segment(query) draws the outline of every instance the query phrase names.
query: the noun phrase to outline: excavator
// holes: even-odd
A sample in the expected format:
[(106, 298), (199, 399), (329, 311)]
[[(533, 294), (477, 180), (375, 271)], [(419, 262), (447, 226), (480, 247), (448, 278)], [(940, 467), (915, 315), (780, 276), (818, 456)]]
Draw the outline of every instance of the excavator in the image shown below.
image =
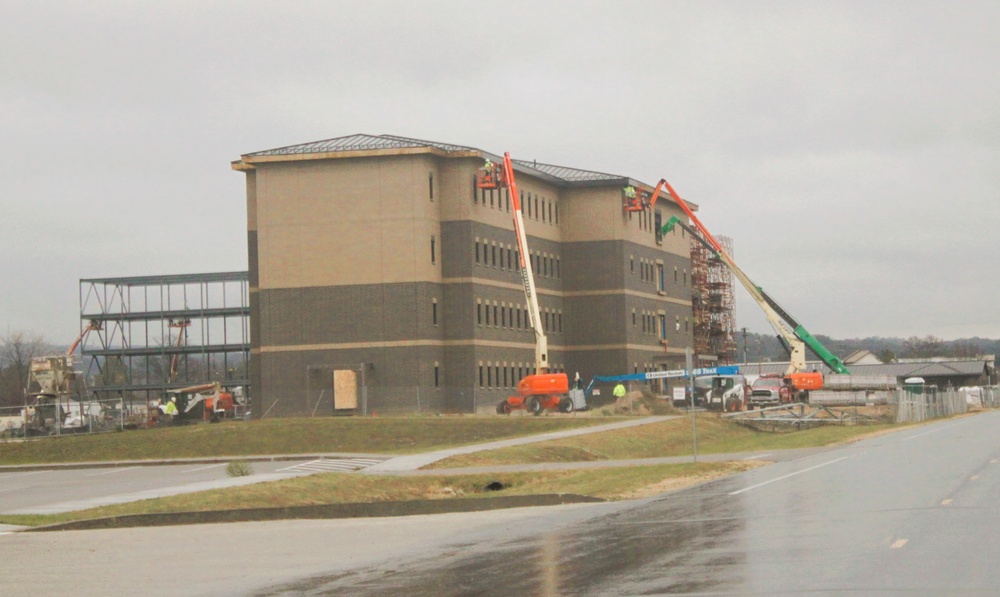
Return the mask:
[(769, 323), (776, 330), (778, 339), (790, 356), (790, 362), (784, 376), (785, 381), (805, 399), (808, 391), (823, 388), (823, 373), (806, 371), (805, 352), (807, 345), (834, 373), (849, 375), (849, 371), (840, 359), (834, 355), (759, 286), (748, 277), (695, 215), (682, 198), (665, 179), (661, 179), (653, 193), (649, 203), (652, 208), (664, 187), (695, 226), (696, 231), (673, 215), (660, 229), (661, 236), (668, 233), (676, 226), (680, 226), (697, 241), (712, 251), (728, 268), (745, 288), (764, 313)]
[(479, 169), (476, 176), (477, 187), (481, 189), (507, 188), (513, 208), (513, 224), (517, 241), (522, 282), (528, 306), (529, 319), (535, 338), (535, 374), (525, 376), (517, 385), (517, 394), (509, 397), (498, 403), (496, 409), (497, 414), (509, 414), (515, 410), (524, 409), (536, 416), (547, 410), (556, 410), (567, 413), (574, 411), (574, 403), (567, 394), (569, 390), (568, 376), (564, 373), (550, 373), (547, 346), (547, 338), (542, 324), (524, 226), (520, 197), (516, 184), (512, 162), (509, 153), (504, 153), (502, 165), (487, 160), (485, 166)]

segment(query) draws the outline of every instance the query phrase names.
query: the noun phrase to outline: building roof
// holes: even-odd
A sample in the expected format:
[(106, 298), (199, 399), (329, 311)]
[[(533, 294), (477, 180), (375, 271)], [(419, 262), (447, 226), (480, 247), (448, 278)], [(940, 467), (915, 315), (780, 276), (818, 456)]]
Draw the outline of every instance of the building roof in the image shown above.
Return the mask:
[(393, 149), (432, 147), (448, 152), (461, 151), (479, 151), (474, 148), (465, 146), (420, 140), (392, 135), (379, 135), (356, 134), (347, 136), (271, 149), (246, 154), (242, 157), (259, 157), (285, 155), (301, 155), (305, 154)]
[[(346, 136), (254, 152), (242, 155), (242, 162), (272, 161), (265, 158), (279, 158), (283, 156), (303, 156), (320, 154), (324, 157), (339, 153), (374, 151), (432, 149), (447, 153), (461, 154), (457, 157), (467, 157), (471, 155), (491, 159), (498, 162), (502, 159), (499, 155), (469, 146), (423, 140), (394, 135), (353, 134)], [(617, 184), (628, 185), (642, 184), (626, 176), (521, 160), (512, 160), (517, 170), (559, 185)]]
[(625, 176), (585, 170), (562, 166), (525, 161), (526, 160), (511, 160), (516, 164), (542, 172), (568, 182), (616, 181), (624, 181), (629, 179)]

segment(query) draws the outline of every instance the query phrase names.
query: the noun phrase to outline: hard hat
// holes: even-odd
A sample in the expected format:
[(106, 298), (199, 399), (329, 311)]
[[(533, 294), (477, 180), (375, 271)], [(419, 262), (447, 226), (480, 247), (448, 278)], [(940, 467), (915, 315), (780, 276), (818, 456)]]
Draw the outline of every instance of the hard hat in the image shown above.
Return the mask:
[(171, 397), (171, 402), (176, 402), (176, 397)]

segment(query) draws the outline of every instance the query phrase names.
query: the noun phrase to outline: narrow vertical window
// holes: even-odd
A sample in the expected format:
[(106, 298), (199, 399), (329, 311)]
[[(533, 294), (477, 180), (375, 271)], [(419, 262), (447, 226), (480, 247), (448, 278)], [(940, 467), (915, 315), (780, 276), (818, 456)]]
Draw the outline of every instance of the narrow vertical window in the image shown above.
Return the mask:
[[(630, 256), (630, 272), (634, 274), (634, 256)], [(478, 261), (478, 250), (477, 252), (477, 263)]]
[(491, 388), (493, 387), (493, 367), (488, 364), (486, 367), (487, 371), (487, 386)]
[(495, 267), (497, 266), (497, 249), (495, 244), (494, 243), (491, 247), (492, 261), (492, 266)]
[(434, 385), (436, 388), (440, 387), (440, 368), (439, 363), (435, 362), (434, 369)]
[(494, 301), (493, 308), (493, 315), (494, 325), (499, 326), (498, 312), (498, 308), (496, 303)]
[(556, 258), (555, 262), (556, 272), (556, 278), (560, 278), (561, 280), (561, 260), (560, 258)]
[(486, 325), (489, 326), (491, 325), (490, 312), (490, 305), (487, 303), (485, 306), (485, 311), (486, 315), (485, 320)]
[(432, 299), (432, 320), (434, 326), (438, 325), (438, 306), (437, 299)]
[(560, 203), (556, 202), (555, 209), (555, 223), (559, 225), (559, 204)]
[(544, 223), (546, 220), (546, 202), (544, 196), (541, 200), (541, 218)]
[(495, 205), (494, 198), (494, 189), (490, 189), (489, 191), (490, 195), (490, 206), (492, 209)]
[(536, 221), (540, 217), (538, 216), (539, 206), (539, 197), (536, 195), (534, 198), (534, 211)]
[(510, 212), (511, 209), (510, 204), (511, 206), (510, 197), (510, 192), (509, 187), (506, 191), (505, 196), (506, 212)]
[(476, 179), (476, 175), (473, 175), (472, 185), (474, 204), (478, 204), (479, 200), (479, 190)]
[(507, 325), (507, 311), (505, 306), (501, 306), (500, 312), (501, 314), (501, 327), (506, 329)]
[(508, 245), (507, 250), (507, 257), (508, 269), (514, 270), (514, 267), (512, 259), (512, 250)]
[(432, 172), (428, 174), (429, 194), (429, 198), (432, 202), (434, 198), (434, 180)]
[(477, 302), (477, 324), (481, 326), (483, 323), (482, 305), (481, 302)]
[(632, 323), (633, 327), (636, 327), (636, 312), (633, 308), (632, 313)]
[(548, 205), (548, 218), (550, 223), (553, 223), (553, 205), (551, 201), (550, 201)]
[(501, 269), (505, 269), (505, 258), (504, 249), (501, 245), (500, 250), (500, 257), (499, 261)]
[(481, 262), (480, 259), (480, 245), (478, 237), (475, 241), (475, 263), (478, 264)]
[(663, 264), (657, 264), (658, 289), (660, 291), (665, 291), (664, 276), (664, 268)]
[(434, 264), (436, 263), (436, 240), (435, 236), (431, 236), (430, 242), (431, 258), (431, 263)]

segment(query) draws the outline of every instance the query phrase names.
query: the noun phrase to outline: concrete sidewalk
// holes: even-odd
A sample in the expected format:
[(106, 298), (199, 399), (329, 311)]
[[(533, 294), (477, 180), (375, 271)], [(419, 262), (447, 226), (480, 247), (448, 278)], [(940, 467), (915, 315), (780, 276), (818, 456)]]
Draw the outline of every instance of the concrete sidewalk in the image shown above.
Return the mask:
[(432, 463), (453, 456), (553, 440), (662, 422), (680, 417), (677, 416), (653, 416), (609, 424), (573, 429), (530, 436), (490, 442), (411, 455), (394, 457), (360, 471), (365, 474), (389, 474), (415, 470)]
[(309, 453), (302, 454), (255, 455), (239, 456), (203, 457), (160, 459), (103, 461), (14, 465), (0, 465), (0, 473), (27, 472), (43, 470), (65, 470), (99, 468), (116, 468), (130, 466), (165, 466), (174, 465), (227, 463), (233, 461), (266, 462), (329, 459), (368, 459), (387, 460), (393, 458), (393, 455), (381, 454), (353, 453)]

